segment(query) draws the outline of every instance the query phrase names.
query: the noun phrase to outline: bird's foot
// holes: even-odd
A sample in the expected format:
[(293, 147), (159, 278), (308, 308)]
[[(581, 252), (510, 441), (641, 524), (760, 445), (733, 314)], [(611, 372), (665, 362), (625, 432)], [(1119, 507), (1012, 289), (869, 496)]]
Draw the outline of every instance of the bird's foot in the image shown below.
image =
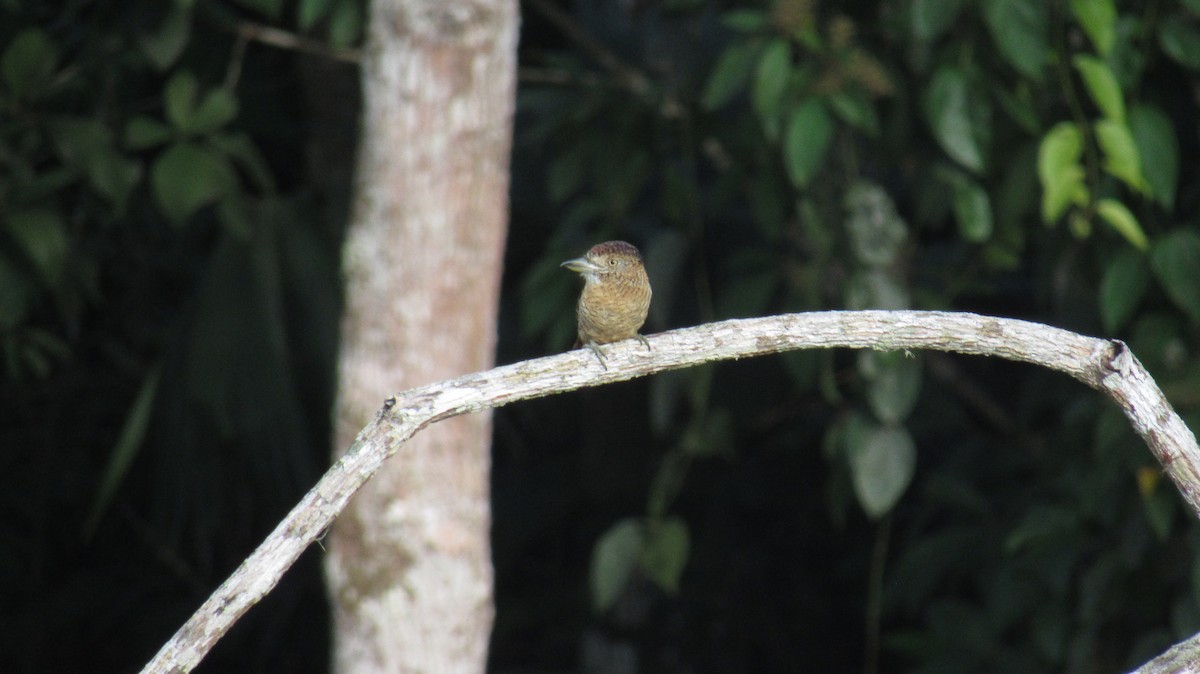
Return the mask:
[(607, 370), (606, 357), (599, 345), (593, 342), (590, 342), (585, 345), (596, 357), (602, 366), (603, 369)]
[(652, 350), (650, 345), (646, 337), (640, 334), (635, 334), (634, 337), (637, 340), (648, 350)]

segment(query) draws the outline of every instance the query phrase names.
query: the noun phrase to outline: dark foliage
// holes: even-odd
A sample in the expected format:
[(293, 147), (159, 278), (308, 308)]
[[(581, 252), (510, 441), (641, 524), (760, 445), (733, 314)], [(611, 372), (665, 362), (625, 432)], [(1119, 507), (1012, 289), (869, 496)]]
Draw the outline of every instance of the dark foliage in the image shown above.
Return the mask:
[[(1200, 66), (1200, 3), (1055, 0), (775, 2), (526, 0), (500, 363), (568, 348), (577, 281), (557, 265), (603, 239), (628, 239), (643, 250), (656, 293), (647, 332), (737, 316), (860, 307), (953, 309), (1020, 317), (1128, 341), (1194, 429), (1200, 419), (1200, 229), (1193, 81)], [(5, 545), (0, 548), (1, 672), (135, 671), (262, 538), (326, 465), (339, 305), (337, 248), (348, 211), (357, 111), (355, 56), (364, 10), (356, 0), (198, 0), (180, 3), (0, 1), (0, 452)], [(497, 412), (493, 488), (497, 618), (491, 653), (493, 671), (846, 671), (992, 671), (1120, 672), (1200, 629), (1200, 537), (1171, 487), (1118, 413), (1076, 382), (1028, 366), (941, 354), (798, 353), (702, 368), (510, 407)], [(325, 671), (328, 616), (314, 549), (208, 658), (200, 671)], [(261, 42), (267, 24), (292, 34), (290, 49)]]

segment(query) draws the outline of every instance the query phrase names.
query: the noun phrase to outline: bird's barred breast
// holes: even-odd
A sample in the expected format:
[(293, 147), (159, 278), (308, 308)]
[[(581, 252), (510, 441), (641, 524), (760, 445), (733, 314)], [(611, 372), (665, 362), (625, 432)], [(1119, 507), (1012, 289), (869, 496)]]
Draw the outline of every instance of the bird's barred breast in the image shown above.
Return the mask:
[(584, 343), (606, 344), (634, 337), (645, 322), (651, 298), (651, 292), (648, 282), (634, 284), (628, 283), (586, 283), (577, 310), (579, 336)]

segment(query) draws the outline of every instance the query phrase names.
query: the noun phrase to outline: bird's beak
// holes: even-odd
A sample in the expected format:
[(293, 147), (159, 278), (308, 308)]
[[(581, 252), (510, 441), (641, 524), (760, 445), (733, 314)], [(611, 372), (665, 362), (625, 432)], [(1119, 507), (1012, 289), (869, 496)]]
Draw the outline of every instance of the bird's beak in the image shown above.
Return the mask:
[(560, 266), (579, 273), (596, 272), (600, 271), (604, 268), (584, 257), (580, 257), (565, 261)]

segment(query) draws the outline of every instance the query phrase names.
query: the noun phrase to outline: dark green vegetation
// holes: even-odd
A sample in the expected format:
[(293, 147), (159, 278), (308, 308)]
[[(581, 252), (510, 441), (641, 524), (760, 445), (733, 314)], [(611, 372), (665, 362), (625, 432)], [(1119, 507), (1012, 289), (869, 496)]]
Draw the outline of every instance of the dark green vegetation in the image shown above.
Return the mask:
[[(562, 16), (543, 0), (529, 0), (524, 22), (510, 240), (499, 361), (508, 362), (569, 347), (577, 282), (557, 264), (610, 237), (642, 248), (656, 289), (648, 332), (721, 318), (832, 308), (937, 308), (1010, 315), (1128, 341), (1193, 429), (1200, 426), (1200, 189), (1195, 82), (1200, 71), (1200, 1), (933, 0), (743, 3), (678, 0), (568, 3)], [(337, 245), (346, 219), (355, 129), (357, 71), (351, 66), (364, 12), (353, 0), (195, 0), (191, 3), (0, 0), (0, 510), (2, 517), (0, 671), (128, 671), (139, 667), (316, 478), (325, 462), (338, 310)], [(852, 671), (877, 661), (879, 671), (1120, 671), (1200, 629), (1200, 534), (1151, 458), (1114, 408), (1066, 377), (1006, 362), (948, 355), (801, 353), (709, 367), (515, 406), (496, 414), (494, 501), (498, 611), (493, 670), (575, 671), (585, 664), (634, 658), (644, 671)], [(201, 671), (323, 671), (327, 621), (315, 551), (207, 659)], [(258, 41), (266, 24), (309, 37), (284, 49)]]

